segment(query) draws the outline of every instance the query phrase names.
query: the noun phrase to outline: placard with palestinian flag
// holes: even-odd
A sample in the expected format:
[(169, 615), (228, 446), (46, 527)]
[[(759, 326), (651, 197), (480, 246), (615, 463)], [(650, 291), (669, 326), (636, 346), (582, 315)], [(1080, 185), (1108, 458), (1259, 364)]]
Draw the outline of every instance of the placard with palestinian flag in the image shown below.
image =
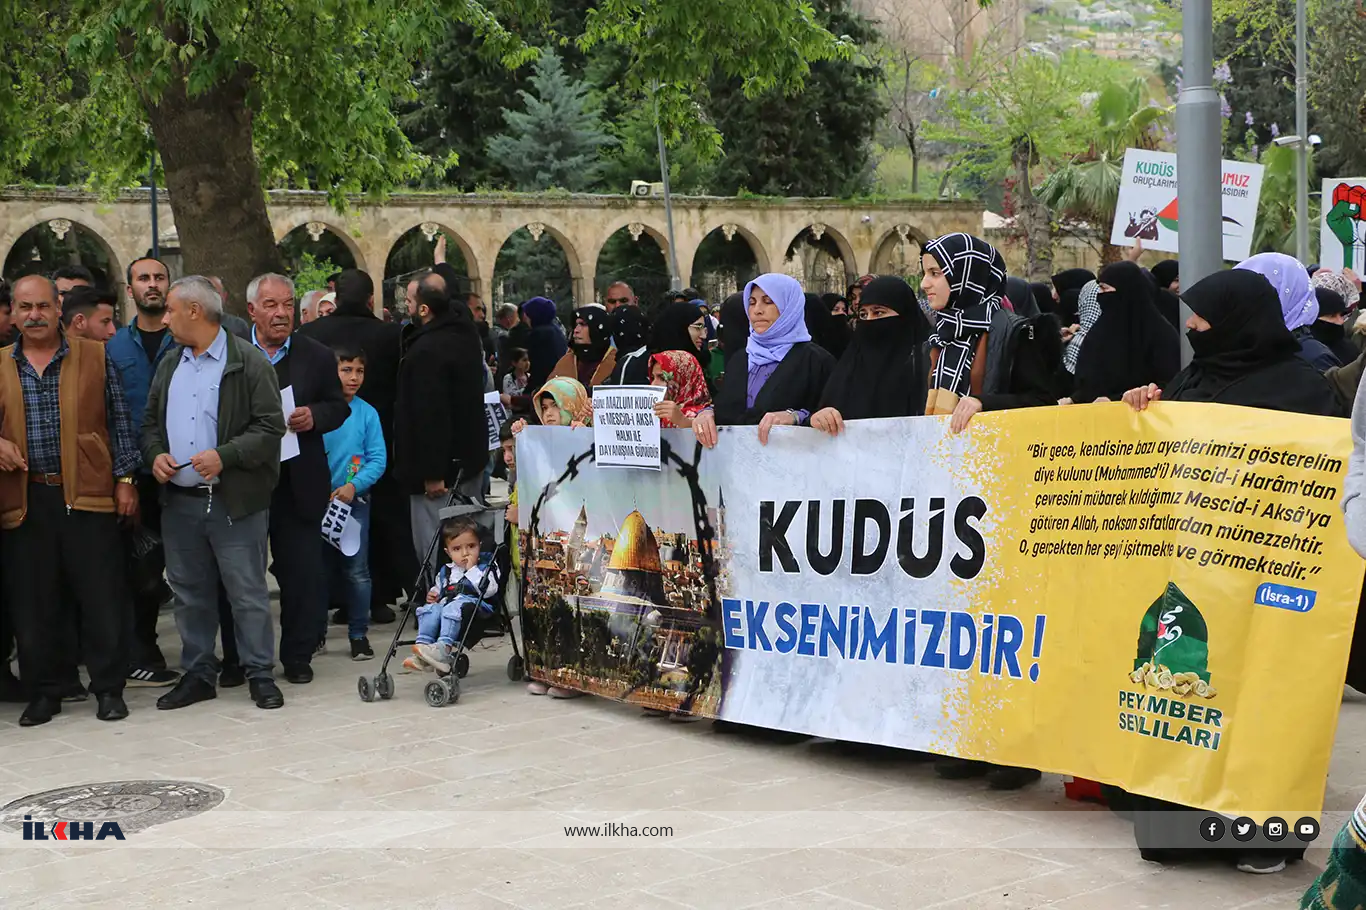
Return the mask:
[[(1179, 220), (1177, 156), (1172, 153), (1129, 148), (1126, 153), (1110, 243), (1119, 246), (1134, 246), (1137, 240), (1148, 250), (1178, 252)], [(1240, 261), (1250, 256), (1264, 169), (1261, 164), (1224, 160), (1221, 173), (1223, 252), (1225, 260)]]

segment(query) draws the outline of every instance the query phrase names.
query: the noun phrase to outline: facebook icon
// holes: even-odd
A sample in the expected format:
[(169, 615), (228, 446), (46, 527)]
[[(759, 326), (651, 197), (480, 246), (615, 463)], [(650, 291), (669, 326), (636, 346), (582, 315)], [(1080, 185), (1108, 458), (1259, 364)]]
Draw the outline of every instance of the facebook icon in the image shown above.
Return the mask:
[(1200, 827), (1200, 833), (1203, 839), (1211, 843), (1219, 841), (1223, 838), (1225, 831), (1225, 822), (1221, 817), (1215, 816), (1209, 816), (1202, 821)]

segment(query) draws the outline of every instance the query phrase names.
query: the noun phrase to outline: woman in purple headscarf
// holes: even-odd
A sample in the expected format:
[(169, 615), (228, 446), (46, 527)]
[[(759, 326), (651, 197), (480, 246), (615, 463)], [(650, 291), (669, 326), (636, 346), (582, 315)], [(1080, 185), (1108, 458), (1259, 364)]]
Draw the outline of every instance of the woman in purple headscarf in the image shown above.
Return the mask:
[(1313, 336), (1311, 327), (1319, 315), (1319, 307), (1306, 267), (1295, 258), (1282, 253), (1260, 253), (1238, 264), (1235, 268), (1255, 272), (1265, 277), (1277, 292), (1284, 323), (1300, 346), (1299, 356), (1322, 372), (1342, 365), (1327, 346)]
[(727, 360), (727, 368), (713, 410), (701, 412), (693, 423), (698, 440), (707, 448), (716, 445), (718, 425), (758, 425), (760, 442), (766, 445), (771, 427), (805, 425), (820, 402), (822, 392), (835, 364), (832, 356), (813, 342), (805, 322), (806, 301), (800, 283), (786, 274), (768, 273), (747, 284), (744, 294), (751, 331), (745, 348)]

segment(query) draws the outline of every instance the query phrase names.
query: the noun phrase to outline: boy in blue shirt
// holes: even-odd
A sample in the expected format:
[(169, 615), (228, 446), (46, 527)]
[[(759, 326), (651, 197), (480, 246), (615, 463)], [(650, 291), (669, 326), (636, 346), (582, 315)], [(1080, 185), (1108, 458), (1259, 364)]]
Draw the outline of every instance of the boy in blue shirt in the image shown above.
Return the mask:
[(356, 396), (365, 379), (365, 354), (360, 349), (335, 348), (341, 385), (351, 413), (341, 426), (323, 437), (333, 487), (332, 498), (350, 504), (353, 518), (360, 528), (360, 545), (356, 555), (348, 557), (330, 546), (327, 555), (332, 564), (331, 583), (342, 585), (349, 610), (348, 632), (353, 660), (371, 660), (374, 654), (367, 637), (371, 606), (372, 583), (368, 565), (370, 502), (367, 494), (386, 470), (386, 446), (378, 414), (374, 407)]

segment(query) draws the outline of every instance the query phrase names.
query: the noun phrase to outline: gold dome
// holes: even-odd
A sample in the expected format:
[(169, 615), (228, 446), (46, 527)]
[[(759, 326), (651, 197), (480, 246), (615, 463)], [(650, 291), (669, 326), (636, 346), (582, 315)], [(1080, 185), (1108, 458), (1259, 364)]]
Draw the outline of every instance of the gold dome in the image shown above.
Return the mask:
[(630, 570), (657, 573), (662, 573), (659, 548), (656, 539), (639, 511), (632, 511), (622, 523), (612, 554), (608, 570)]

